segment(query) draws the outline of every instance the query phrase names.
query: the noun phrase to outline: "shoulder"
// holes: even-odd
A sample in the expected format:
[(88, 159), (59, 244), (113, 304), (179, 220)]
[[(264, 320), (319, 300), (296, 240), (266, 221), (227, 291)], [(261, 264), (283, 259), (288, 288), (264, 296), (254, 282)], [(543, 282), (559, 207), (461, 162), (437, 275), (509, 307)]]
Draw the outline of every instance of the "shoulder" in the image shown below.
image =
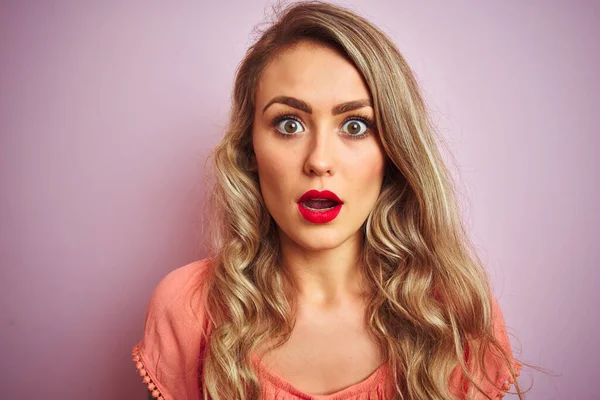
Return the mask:
[(202, 283), (202, 280), (209, 271), (212, 259), (208, 258), (195, 261), (180, 267), (170, 272), (160, 281), (155, 290), (153, 297), (159, 297), (165, 295), (175, 295), (183, 289), (197, 283)]
[(203, 299), (205, 292), (204, 287), (209, 276), (212, 259), (207, 258), (193, 262), (178, 268), (167, 274), (159, 283), (152, 294), (148, 307), (147, 317), (152, 313), (160, 313), (164, 317), (175, 317), (192, 316), (203, 317), (200, 312), (204, 307)]
[(181, 398), (196, 398), (199, 356), (206, 339), (208, 322), (205, 306), (206, 284), (209, 280), (213, 260), (209, 258), (193, 262), (173, 270), (162, 279), (154, 290), (147, 307), (146, 316), (142, 338), (133, 349), (133, 356), (140, 373), (149, 389), (157, 391), (164, 399)]
[[(487, 349), (484, 355), (484, 365), (485, 371), (477, 371), (475, 379), (485, 391), (486, 395), (492, 398), (498, 398), (503, 397), (514, 381), (511, 375), (519, 375), (522, 366), (514, 357), (511, 347), (502, 310), (494, 293), (491, 293), (492, 333), (498, 344), (505, 353), (507, 359), (493, 346)], [(453, 372), (451, 379), (451, 385), (455, 394), (460, 393), (459, 398), (461, 398), (470, 386), (461, 370), (458, 366)], [(467, 345), (467, 350), (465, 356), (465, 360), (472, 367), (475, 361), (469, 354), (469, 349)], [(479, 393), (474, 396), (478, 399), (485, 398)]]
[(513, 375), (518, 376), (523, 365), (514, 357), (511, 346), (503, 313), (499, 303), (493, 292), (491, 298), (493, 335), (499, 345), (505, 353), (505, 355), (501, 354), (498, 350), (492, 347), (485, 355), (485, 366), (488, 377), (482, 384), (488, 395), (495, 396), (499, 398), (504, 396), (514, 382)]

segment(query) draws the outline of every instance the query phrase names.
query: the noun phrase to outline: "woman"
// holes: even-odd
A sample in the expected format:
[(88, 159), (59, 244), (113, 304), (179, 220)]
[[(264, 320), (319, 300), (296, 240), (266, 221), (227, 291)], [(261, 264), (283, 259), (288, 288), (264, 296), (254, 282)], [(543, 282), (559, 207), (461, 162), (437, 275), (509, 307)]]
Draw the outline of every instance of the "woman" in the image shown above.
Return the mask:
[(514, 382), (522, 365), (513, 358), (503, 320), (484, 271), (464, 231), (453, 196), (451, 180), (436, 147), (433, 129), (413, 74), (394, 44), (377, 28), (347, 9), (319, 2), (306, 2), (289, 6), (248, 51), (236, 74), (229, 128), (214, 152), (215, 186), (212, 195), (215, 244), (210, 257), (175, 270), (160, 282), (150, 302), (142, 341), (134, 349), (134, 359), (153, 396), (166, 399), (485, 399), (498, 398)]

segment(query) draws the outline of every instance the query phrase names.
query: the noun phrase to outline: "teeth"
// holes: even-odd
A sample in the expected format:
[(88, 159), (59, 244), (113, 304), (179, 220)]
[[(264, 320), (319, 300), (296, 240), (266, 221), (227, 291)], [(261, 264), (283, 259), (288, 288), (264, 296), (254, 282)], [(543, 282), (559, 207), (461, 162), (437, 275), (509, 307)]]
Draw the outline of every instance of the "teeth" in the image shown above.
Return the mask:
[(334, 206), (335, 207), (325, 208), (317, 209), (309, 207), (305, 205), (305, 209), (306, 208), (310, 210), (317, 211), (323, 211), (330, 210), (336, 207)]
[(338, 203), (332, 200), (326, 199), (318, 199), (314, 198), (306, 201), (302, 203), (305, 207), (311, 210), (321, 211), (330, 210), (338, 205)]

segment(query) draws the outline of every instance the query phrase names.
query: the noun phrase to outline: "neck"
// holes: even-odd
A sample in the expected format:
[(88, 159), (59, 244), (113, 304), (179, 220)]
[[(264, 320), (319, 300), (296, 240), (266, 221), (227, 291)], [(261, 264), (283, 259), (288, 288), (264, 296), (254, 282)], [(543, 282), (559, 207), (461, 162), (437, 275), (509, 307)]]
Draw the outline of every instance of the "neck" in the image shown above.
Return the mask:
[(362, 233), (358, 232), (339, 246), (331, 249), (321, 249), (315, 250), (303, 248), (284, 234), (280, 233), (282, 254), (281, 265), (291, 280), (291, 289), (298, 300), (302, 302), (325, 308), (333, 307), (349, 301), (354, 301), (364, 296), (364, 282), (359, 261), (363, 242)]

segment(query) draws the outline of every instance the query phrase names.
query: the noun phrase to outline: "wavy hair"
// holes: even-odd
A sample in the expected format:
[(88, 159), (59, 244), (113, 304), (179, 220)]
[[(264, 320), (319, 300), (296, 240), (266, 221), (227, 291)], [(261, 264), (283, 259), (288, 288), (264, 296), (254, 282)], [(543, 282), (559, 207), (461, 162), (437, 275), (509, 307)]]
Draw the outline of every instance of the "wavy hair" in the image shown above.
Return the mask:
[[(472, 384), (470, 391), (484, 393), (477, 377), (482, 375), (495, 385), (485, 372), (484, 361), (489, 351), (497, 354), (515, 379), (510, 357), (493, 334), (492, 296), (488, 278), (463, 226), (451, 176), (436, 145), (436, 135), (416, 80), (406, 61), (390, 39), (368, 21), (346, 8), (318, 1), (291, 3), (276, 13), (276, 18), (249, 48), (236, 72), (229, 123), (222, 141), (213, 149), (214, 188), (210, 192), (211, 228), (213, 268), (207, 287), (207, 312), (213, 327), (203, 355), (201, 385), (204, 398), (221, 399), (259, 399), (261, 394), (259, 382), (251, 363), (251, 354), (263, 344), (274, 341), (277, 347), (289, 339), (295, 320), (294, 301), (285, 294), (285, 272), (279, 267), (280, 245), (275, 223), (268, 211), (261, 195), (251, 137), (257, 84), (266, 65), (282, 51), (304, 39), (337, 49), (351, 61), (362, 75), (372, 96), (377, 130), (388, 161), (379, 198), (362, 227), (365, 240), (359, 265), (367, 279), (370, 291), (366, 316), (369, 331), (389, 363), (397, 399), (454, 399), (448, 384), (453, 370), (458, 367)], [(465, 351), (470, 353), (470, 362), (465, 361)], [(521, 399), (521, 392), (515, 380), (516, 391)]]

